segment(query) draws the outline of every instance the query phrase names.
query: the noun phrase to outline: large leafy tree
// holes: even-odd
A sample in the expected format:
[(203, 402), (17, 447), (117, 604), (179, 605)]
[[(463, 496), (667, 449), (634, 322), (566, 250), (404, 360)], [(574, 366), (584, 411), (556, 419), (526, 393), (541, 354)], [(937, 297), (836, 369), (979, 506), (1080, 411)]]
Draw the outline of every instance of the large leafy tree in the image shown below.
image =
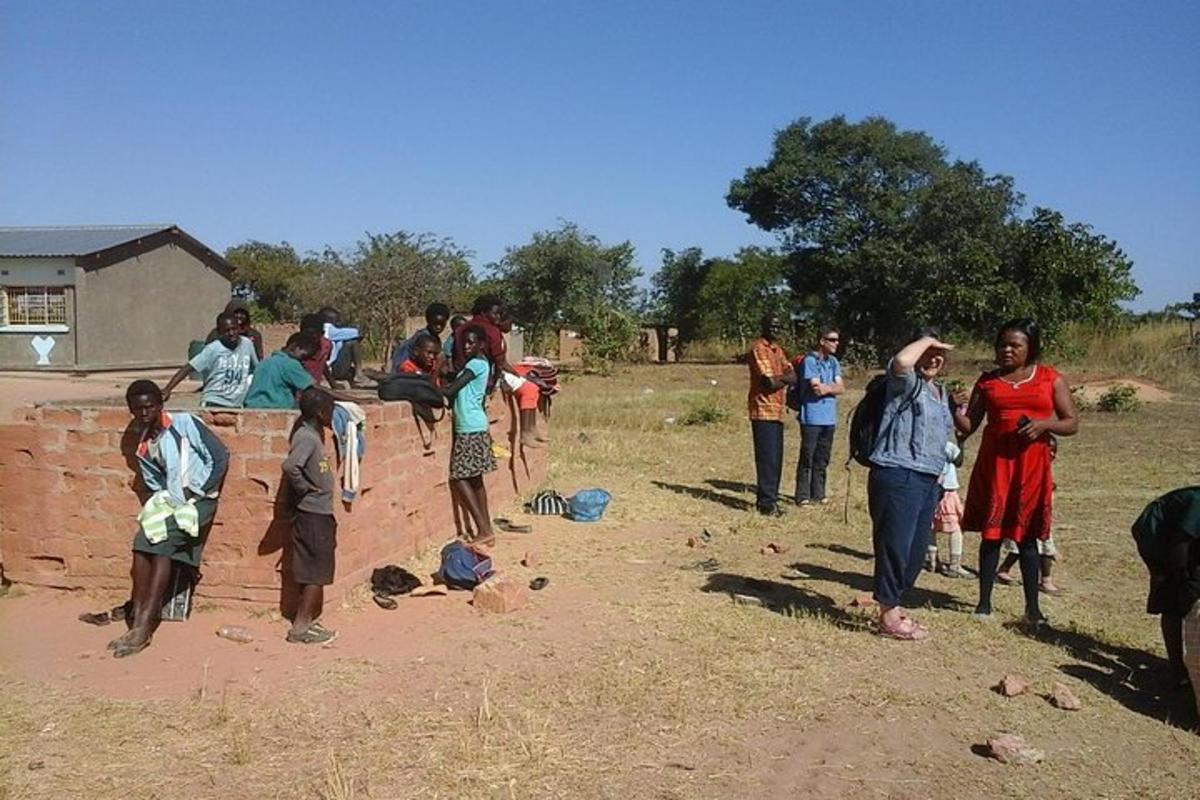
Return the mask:
[(455, 245), (452, 240), (429, 234), (418, 234), (399, 231), (386, 234), (368, 234), (346, 253), (327, 250), (323, 259), (325, 283), (330, 289), (329, 296), (339, 298), (334, 304), (373, 339), (382, 357), (386, 358), (409, 317), (420, 315), (432, 301), (445, 301), (471, 288), (474, 280), (468, 259), (469, 253)]
[(739, 251), (734, 257), (713, 259), (707, 263), (706, 274), (699, 293), (699, 302), (703, 312), (700, 329), (705, 336), (739, 342), (743, 348), (756, 335), (762, 316), (769, 311), (784, 314), (790, 301), (785, 275), (786, 261), (773, 251), (756, 247), (747, 247)]
[(881, 351), (904, 338), (915, 323), (935, 322), (951, 329), (980, 333), (991, 329), (1004, 315), (1018, 310), (1038, 318), (1051, 337), (1068, 318), (1102, 321), (1119, 313), (1118, 302), (1136, 296), (1130, 262), (1113, 243), (1080, 225), (1068, 225), (1053, 212), (1037, 208), (1028, 220), (1019, 215), (1024, 202), (1008, 176), (987, 174), (976, 162), (949, 162), (944, 149), (924, 133), (898, 130), (892, 122), (875, 116), (853, 124), (840, 116), (818, 123), (804, 117), (776, 134), (772, 158), (732, 183), (726, 201), (755, 224), (778, 235), (790, 262), (789, 281), (796, 296), (814, 299), (818, 313), (840, 324), (851, 336)]
[(700, 336), (704, 317), (704, 307), (701, 301), (701, 291), (712, 263), (705, 260), (701, 248), (691, 247), (677, 253), (668, 249), (662, 250), (662, 263), (659, 269), (651, 278), (652, 290), (647, 316), (661, 325), (675, 327), (677, 332), (674, 341), (675, 358), (682, 359), (689, 344)]
[(635, 250), (629, 241), (609, 246), (571, 222), (564, 222), (558, 229), (535, 233), (527, 244), (508, 249), (503, 259), (490, 269), (505, 288), (505, 294), (517, 321), (527, 333), (531, 350), (544, 349), (562, 326), (575, 327), (586, 341), (590, 334), (596, 342), (616, 331), (624, 336), (631, 326), (614, 322), (618, 318), (631, 318), (637, 291), (633, 281), (641, 274), (634, 262)]
[(226, 249), (225, 258), (234, 266), (233, 287), (235, 294), (251, 300), (263, 315), (272, 321), (296, 320), (303, 311), (305, 296), (314, 277), (313, 270), (289, 243), (272, 244), (252, 240)]

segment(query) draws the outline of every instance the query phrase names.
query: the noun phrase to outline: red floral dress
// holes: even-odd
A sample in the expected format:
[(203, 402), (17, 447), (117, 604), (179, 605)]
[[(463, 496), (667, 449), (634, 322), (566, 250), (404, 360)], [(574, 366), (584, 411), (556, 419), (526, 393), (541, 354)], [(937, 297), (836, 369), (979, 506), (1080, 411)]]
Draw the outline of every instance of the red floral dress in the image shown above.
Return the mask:
[(1024, 442), (1017, 433), (1019, 418), (1042, 419), (1054, 417), (1053, 386), (1059, 375), (1054, 368), (1039, 364), (1027, 380), (1009, 383), (994, 373), (986, 373), (976, 382), (976, 390), (982, 395), (987, 416), (981, 447), (972, 470), (962, 523), (964, 530), (979, 531), (983, 539), (993, 541), (1008, 538), (1020, 543), (1029, 536), (1044, 540), (1050, 536), (1053, 492), (1052, 465), (1047, 435), (1033, 442)]

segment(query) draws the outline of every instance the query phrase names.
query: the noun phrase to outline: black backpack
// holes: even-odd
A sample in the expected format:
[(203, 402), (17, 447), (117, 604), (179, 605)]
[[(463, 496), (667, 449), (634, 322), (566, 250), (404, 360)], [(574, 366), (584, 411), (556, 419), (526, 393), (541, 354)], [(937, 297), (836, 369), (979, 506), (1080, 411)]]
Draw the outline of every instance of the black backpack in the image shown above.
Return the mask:
[[(866, 467), (872, 467), (870, 457), (880, 434), (880, 427), (886, 402), (887, 373), (872, 377), (867, 385), (863, 398), (855, 407), (851, 415), (849, 429), (849, 458)], [(911, 404), (921, 391), (919, 381), (916, 390), (907, 400), (906, 406)]]
[(852, 411), (849, 427), (849, 457), (861, 465), (868, 467), (872, 466), (870, 459), (879, 431), (886, 399), (886, 385), (887, 375), (883, 374), (871, 378), (865, 390), (864, 396)]
[(809, 384), (803, 380), (803, 365), (808, 354), (804, 354), (793, 360), (792, 365), (797, 377), (797, 382), (787, 387), (785, 398), (786, 405), (789, 409), (799, 412), (802, 407), (804, 397), (810, 390)]
[(427, 376), (415, 374), (396, 374), (389, 377), (378, 384), (377, 392), (380, 399), (386, 401), (408, 401), (432, 408), (444, 408), (444, 397)]
[[(431, 427), (445, 416), (445, 398), (426, 375), (400, 373), (389, 377), (378, 384), (377, 393), (380, 399), (387, 402), (398, 401), (407, 401), (411, 403), (414, 415), (424, 421)], [(440, 412), (435, 417), (435, 409)]]

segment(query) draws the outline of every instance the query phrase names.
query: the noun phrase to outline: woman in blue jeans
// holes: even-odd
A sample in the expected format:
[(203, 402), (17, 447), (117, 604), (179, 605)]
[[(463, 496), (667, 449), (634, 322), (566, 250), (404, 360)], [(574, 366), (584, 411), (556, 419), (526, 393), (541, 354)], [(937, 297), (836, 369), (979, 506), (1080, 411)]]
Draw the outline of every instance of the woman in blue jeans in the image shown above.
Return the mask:
[(946, 445), (954, 425), (943, 389), (933, 382), (945, 364), (945, 353), (954, 347), (939, 341), (937, 331), (928, 329), (892, 357), (887, 369), (885, 402), (878, 432), (872, 452), (868, 491), (875, 557), (874, 596), (880, 606), (878, 634), (906, 641), (920, 641), (928, 638), (928, 630), (906, 614), (901, 605), (903, 594), (912, 588), (921, 571), (934, 511), (942, 493), (939, 478), (945, 463)]

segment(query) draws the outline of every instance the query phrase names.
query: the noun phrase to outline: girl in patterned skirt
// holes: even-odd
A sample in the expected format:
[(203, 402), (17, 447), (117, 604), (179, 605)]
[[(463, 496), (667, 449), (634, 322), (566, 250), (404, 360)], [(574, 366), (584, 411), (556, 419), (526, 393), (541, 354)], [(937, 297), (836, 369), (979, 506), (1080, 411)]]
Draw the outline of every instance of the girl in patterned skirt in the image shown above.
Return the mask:
[(458, 335), (463, 337), (464, 365), (452, 383), (443, 389), (445, 396), (453, 399), (453, 436), (449, 475), (452, 494), (472, 519), (474, 533), (473, 541), (486, 545), (495, 543), (483, 476), (497, 468), (484, 403), (491, 366), (485, 354), (486, 333), (478, 326), (469, 325)]

